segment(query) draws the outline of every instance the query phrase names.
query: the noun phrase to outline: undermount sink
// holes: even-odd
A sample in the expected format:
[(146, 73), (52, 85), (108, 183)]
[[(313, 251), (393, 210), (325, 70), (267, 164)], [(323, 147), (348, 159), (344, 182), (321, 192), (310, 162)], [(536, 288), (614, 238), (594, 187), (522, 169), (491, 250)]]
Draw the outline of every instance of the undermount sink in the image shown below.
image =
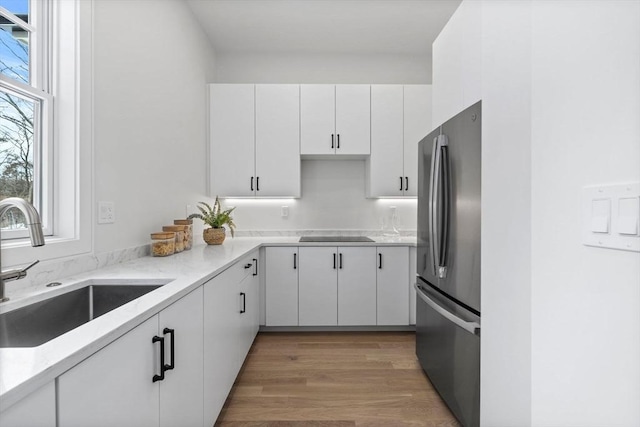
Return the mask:
[(33, 347), (41, 345), (100, 316), (148, 293), (158, 288), (161, 284), (146, 285), (140, 284), (108, 284), (98, 285), (94, 284), (59, 295), (0, 315), (0, 348), (13, 347)]
[(302, 242), (339, 242), (337, 243), (346, 242), (374, 242), (371, 238), (364, 236), (302, 236), (299, 241)]

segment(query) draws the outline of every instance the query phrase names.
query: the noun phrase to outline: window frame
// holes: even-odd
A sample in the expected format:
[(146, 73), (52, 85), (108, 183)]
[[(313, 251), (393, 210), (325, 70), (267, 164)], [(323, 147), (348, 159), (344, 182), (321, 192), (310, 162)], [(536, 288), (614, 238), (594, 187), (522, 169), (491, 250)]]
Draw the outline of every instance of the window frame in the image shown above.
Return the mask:
[(51, 26), (50, 55), (52, 68), (50, 76), (51, 91), (54, 95), (55, 114), (49, 114), (52, 135), (55, 145), (50, 157), (52, 162), (48, 172), (52, 177), (52, 197), (49, 202), (53, 216), (53, 235), (45, 237), (45, 246), (32, 248), (28, 239), (2, 240), (2, 266), (9, 267), (26, 264), (34, 260), (51, 260), (93, 253), (93, 247), (93, 195), (93, 7), (93, 1), (79, 0), (58, 1), (32, 0), (45, 2), (50, 5)]
[[(31, 23), (26, 22), (16, 15), (0, 6), (0, 15), (29, 33), (29, 85), (0, 73), (0, 90), (30, 101), (34, 103), (34, 123), (32, 147), (33, 153), (33, 180), (34, 184), (33, 195), (34, 204), (40, 214), (45, 237), (54, 235), (53, 198), (53, 155), (55, 144), (53, 135), (54, 99), (52, 91), (52, 31), (52, 20), (50, 3), (43, 0), (29, 0), (29, 14)], [(18, 230), (2, 230), (1, 237), (3, 241), (28, 238), (27, 228)]]

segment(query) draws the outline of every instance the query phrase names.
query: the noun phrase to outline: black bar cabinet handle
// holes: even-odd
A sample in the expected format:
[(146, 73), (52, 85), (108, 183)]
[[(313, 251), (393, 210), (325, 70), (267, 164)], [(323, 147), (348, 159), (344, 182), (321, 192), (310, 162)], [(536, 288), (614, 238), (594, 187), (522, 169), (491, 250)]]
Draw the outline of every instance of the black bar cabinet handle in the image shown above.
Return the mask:
[(248, 269), (252, 267), (253, 265), (253, 263), (247, 263), (246, 265), (245, 263), (244, 269)]
[(340, 269), (344, 268), (342, 266), (342, 253), (340, 253), (339, 256), (339, 269)]
[(403, 189), (403, 177), (401, 176), (399, 177), (400, 181), (400, 191), (404, 190)]
[(405, 177), (405, 191), (408, 191), (409, 189), (409, 182), (408, 177)]
[(160, 342), (160, 375), (154, 375), (152, 379), (154, 383), (155, 382), (164, 380), (165, 376), (164, 375), (166, 369), (165, 364), (164, 341), (164, 337), (154, 336), (152, 339), (152, 343)]
[(336, 148), (339, 149), (340, 147), (340, 136), (341, 135), (337, 134), (337, 139), (336, 137), (337, 141)]
[(250, 189), (253, 193), (254, 189), (254, 178), (252, 175), (250, 182), (251, 182), (250, 187)]
[(378, 268), (381, 269), (382, 269), (382, 254), (380, 253), (378, 254), (379, 260), (379, 264)]
[(259, 188), (259, 177), (256, 177), (256, 191), (260, 191)]
[(170, 345), (170, 356), (171, 362), (170, 364), (166, 364), (164, 365), (165, 369), (165, 371), (169, 370), (173, 370), (175, 366), (175, 329), (165, 328), (164, 327), (163, 332), (164, 335), (169, 334), (171, 338)]
[(297, 269), (297, 253), (294, 253), (293, 256), (293, 268), (296, 269)]
[(253, 259), (254, 271), (252, 275), (255, 276), (259, 275), (258, 274), (258, 261), (257, 259)]
[(336, 269), (336, 255), (334, 252), (333, 257), (333, 269)]
[(334, 134), (331, 134), (331, 148), (334, 149), (335, 147), (334, 138)]
[(246, 294), (243, 292), (241, 292), (240, 295), (242, 298), (242, 308), (240, 312), (242, 314), (246, 312)]

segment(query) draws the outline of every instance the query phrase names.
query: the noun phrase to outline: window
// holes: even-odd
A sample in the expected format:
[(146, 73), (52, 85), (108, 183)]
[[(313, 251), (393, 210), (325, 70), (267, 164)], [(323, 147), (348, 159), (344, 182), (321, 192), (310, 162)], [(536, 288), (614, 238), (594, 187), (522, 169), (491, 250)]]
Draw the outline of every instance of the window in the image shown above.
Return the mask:
[[(52, 109), (50, 47), (51, 38), (48, 2), (41, 0), (0, 0), (0, 199), (11, 197), (21, 197), (32, 203), (41, 215), (46, 234), (52, 235), (52, 213), (50, 208), (52, 193), (51, 164), (52, 142)], [(24, 216), (16, 209), (7, 212), (1, 220), (2, 239), (22, 238), (27, 235)]]
[[(13, 101), (19, 100), (21, 108), (30, 112), (17, 118), (24, 120), (27, 131), (21, 137), (32, 140), (25, 164), (32, 163), (32, 184), (25, 178), (26, 173), (22, 172), (22, 178), (45, 225), (46, 245), (38, 248), (31, 247), (26, 230), (21, 230), (16, 218), (10, 218), (18, 224), (11, 230), (2, 229), (2, 266), (7, 267), (27, 264), (35, 259), (46, 260), (87, 254), (92, 251), (93, 121), (93, 55), (93, 2), (84, 0), (0, 0), (0, 33), (5, 41), (23, 49), (22, 70), (0, 72), (0, 94), (5, 96), (5, 107), (14, 108), (6, 96), (10, 94)], [(0, 41), (0, 60), (8, 62), (11, 53)], [(5, 113), (5, 124), (18, 125), (16, 117)], [(0, 176), (5, 169), (0, 165)]]

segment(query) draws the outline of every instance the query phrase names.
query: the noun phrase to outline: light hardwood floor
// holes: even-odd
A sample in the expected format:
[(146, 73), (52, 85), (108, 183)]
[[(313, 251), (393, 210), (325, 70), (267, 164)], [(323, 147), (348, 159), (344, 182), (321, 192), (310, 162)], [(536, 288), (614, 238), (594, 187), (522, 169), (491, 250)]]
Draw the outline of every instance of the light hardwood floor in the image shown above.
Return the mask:
[(232, 390), (216, 423), (220, 427), (284, 427), (315, 426), (321, 427), (381, 426), (406, 426), (459, 427), (458, 423), (432, 386), (418, 363), (415, 354), (415, 334), (411, 332), (312, 332), (308, 333), (259, 333)]

